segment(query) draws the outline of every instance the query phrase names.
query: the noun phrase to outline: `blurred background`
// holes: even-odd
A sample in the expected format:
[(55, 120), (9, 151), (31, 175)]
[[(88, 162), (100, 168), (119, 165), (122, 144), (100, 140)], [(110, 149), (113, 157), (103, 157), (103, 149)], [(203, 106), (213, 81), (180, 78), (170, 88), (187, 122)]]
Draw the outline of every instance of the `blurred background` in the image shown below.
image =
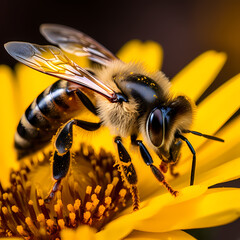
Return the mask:
[[(169, 1), (153, 0), (143, 1), (139, 0), (125, 1), (64, 1), (60, 0), (42, 1), (13, 1), (1, 0), (0, 7), (0, 64), (7, 64), (13, 67), (16, 62), (4, 51), (3, 44), (9, 41), (15, 40), (32, 42), (42, 44), (47, 43), (39, 32), (39, 25), (43, 23), (55, 23), (67, 25), (83, 31), (101, 43), (114, 53), (118, 51), (124, 43), (132, 39), (149, 40), (153, 40), (161, 44), (164, 50), (164, 58), (162, 70), (170, 78), (177, 74), (182, 68), (200, 54), (211, 49), (226, 52), (228, 56), (228, 60), (219, 75), (203, 96), (204, 98), (223, 82), (240, 72), (240, 1), (229, 0), (207, 1), (202, 0), (190, 1)], [(235, 223), (220, 227), (201, 230), (192, 230), (188, 232), (199, 239), (227, 239), (235, 240), (240, 239), (240, 221), (236, 221)], [(239, 181), (234, 184), (240, 186)]]

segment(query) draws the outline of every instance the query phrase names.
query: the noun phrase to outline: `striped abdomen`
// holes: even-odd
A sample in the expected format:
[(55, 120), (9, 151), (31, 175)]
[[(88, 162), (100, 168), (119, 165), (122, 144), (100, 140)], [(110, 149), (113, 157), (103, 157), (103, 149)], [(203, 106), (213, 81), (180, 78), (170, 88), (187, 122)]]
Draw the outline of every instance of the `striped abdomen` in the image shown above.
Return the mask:
[(69, 90), (69, 87), (73, 85), (68, 82), (63, 80), (59, 80), (42, 92), (29, 106), (19, 122), (15, 136), (15, 147), (18, 152), (18, 158), (22, 158), (22, 157), (39, 149), (48, 143), (49, 143), (58, 128), (64, 123), (76, 114), (76, 112), (80, 110), (81, 104), (74, 92)]

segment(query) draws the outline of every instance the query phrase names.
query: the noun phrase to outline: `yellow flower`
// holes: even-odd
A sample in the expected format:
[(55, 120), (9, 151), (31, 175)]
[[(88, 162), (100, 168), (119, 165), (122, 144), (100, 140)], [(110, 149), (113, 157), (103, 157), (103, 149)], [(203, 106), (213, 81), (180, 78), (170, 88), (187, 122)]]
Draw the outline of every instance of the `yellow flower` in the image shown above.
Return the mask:
[[(27, 105), (46, 87), (52, 83), (54, 79), (36, 72), (22, 65), (18, 65), (14, 74), (7, 66), (0, 66), (0, 74), (2, 87), (1, 102), (2, 115), (0, 124), (2, 140), (0, 149), (1, 159), (1, 181), (6, 191), (0, 187), (0, 236), (12, 236), (16, 237), (53, 239), (61, 237), (63, 239), (132, 239), (195, 239), (181, 230), (196, 228), (203, 228), (225, 224), (237, 219), (240, 214), (240, 189), (234, 188), (208, 188), (215, 184), (239, 178), (240, 174), (240, 140), (238, 135), (240, 128), (240, 117), (238, 116), (226, 124), (228, 120), (239, 108), (240, 75), (233, 77), (211, 94), (198, 105), (192, 129), (209, 134), (216, 134), (225, 140), (225, 144), (192, 135), (187, 136), (197, 152), (197, 163), (195, 185), (189, 186), (190, 171), (192, 157), (186, 145), (182, 150), (182, 157), (174, 170), (180, 174), (175, 178), (167, 173), (166, 178), (171, 185), (181, 193), (175, 199), (154, 179), (146, 165), (140, 161), (137, 153), (133, 154), (133, 161), (139, 174), (140, 210), (132, 212), (130, 194), (113, 165), (113, 158), (111, 154), (99, 149), (103, 146), (107, 151), (114, 152), (111, 135), (107, 129), (101, 131), (99, 135), (87, 141), (95, 150), (90, 147), (75, 145), (78, 149), (69, 176), (64, 179), (62, 192), (58, 192), (53, 202), (47, 205), (42, 200), (45, 192), (51, 188), (51, 167), (48, 163), (49, 156), (47, 152), (37, 154), (29, 160), (25, 160), (20, 169), (12, 171), (9, 185), (7, 178), (11, 167), (17, 168), (16, 158), (12, 147), (14, 131), (20, 117)], [(212, 51), (208, 51), (197, 58), (172, 79), (172, 92), (176, 94), (183, 94), (196, 101), (212, 82), (222, 67), (226, 59), (225, 54)], [(141, 61), (151, 71), (159, 70), (162, 62), (162, 51), (158, 44), (151, 42), (143, 43), (135, 40), (126, 44), (120, 51), (118, 56), (124, 61)], [(160, 162), (155, 156), (154, 161)]]

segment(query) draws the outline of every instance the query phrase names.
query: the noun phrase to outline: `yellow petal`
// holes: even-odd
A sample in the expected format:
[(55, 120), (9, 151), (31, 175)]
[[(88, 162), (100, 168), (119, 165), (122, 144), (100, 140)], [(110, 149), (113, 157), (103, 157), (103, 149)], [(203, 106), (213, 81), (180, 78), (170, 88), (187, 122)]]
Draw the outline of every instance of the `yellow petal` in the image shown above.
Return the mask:
[[(199, 155), (198, 153), (199, 162), (203, 163), (206, 161), (208, 162), (209, 168), (211, 168), (220, 164), (226, 161), (237, 157), (240, 156), (240, 140), (239, 136), (240, 128), (240, 116), (238, 117), (237, 117), (224, 127), (218, 134), (219, 137), (225, 140), (225, 142), (224, 143), (220, 143), (215, 141), (209, 141), (200, 148), (199, 149)], [(207, 160), (211, 155), (212, 157), (211, 161)], [(226, 152), (227, 153), (229, 154), (225, 156), (224, 160), (223, 156)], [(234, 151), (233, 149), (234, 148), (238, 151)]]
[(144, 42), (144, 43), (138, 40), (131, 40), (122, 47), (119, 51), (117, 55), (122, 61), (127, 62), (138, 62), (143, 63), (143, 65), (147, 70), (152, 71), (157, 71), (161, 68), (163, 56), (163, 52), (161, 47), (158, 43), (151, 41)]
[(130, 214), (126, 214), (118, 218), (111, 222), (101, 231), (97, 235), (100, 240), (107, 239), (109, 235), (113, 239), (121, 239), (127, 236), (134, 228), (135, 230), (137, 225), (138, 227), (138, 223), (142, 223), (146, 218), (146, 222), (147, 221), (156, 215), (157, 212), (160, 212), (168, 206), (173, 205), (179, 204), (183, 202), (187, 202), (192, 201), (197, 198), (203, 194), (207, 191), (207, 187), (203, 186), (192, 186), (181, 190), (180, 195), (176, 198), (173, 197), (168, 193), (152, 198), (141, 203), (140, 207), (142, 208), (138, 211)]
[(68, 228), (69, 229), (63, 229), (61, 232), (61, 236), (62, 240), (76, 240), (81, 239), (94, 240), (96, 239), (95, 235), (95, 231), (94, 229), (89, 227), (90, 226), (85, 225), (85, 226), (78, 227), (77, 230), (73, 230)]
[[(240, 104), (240, 97), (239, 93), (240, 85), (240, 74), (233, 78), (228, 81), (216, 90), (202, 102), (199, 104), (198, 108), (192, 129), (200, 132), (209, 134), (213, 134), (227, 121), (239, 108)], [(196, 150), (199, 146), (207, 140), (198, 136), (193, 136), (189, 134), (189, 140)]]
[(156, 239), (167, 240), (194, 240), (195, 238), (183, 231), (173, 231), (161, 233), (144, 232), (138, 231), (134, 231), (126, 238), (123, 239), (126, 240), (152, 240)]
[(226, 60), (226, 54), (213, 51), (207, 51), (198, 57), (176, 75), (172, 80), (172, 91), (179, 94), (183, 94), (196, 101), (206, 89), (213, 81), (221, 69)]
[(49, 86), (54, 83), (57, 79), (46, 74), (41, 73), (26, 66), (21, 64), (17, 64), (19, 65), (16, 65), (16, 71), (20, 94), (18, 102), (21, 109), (22, 115), (26, 109), (37, 96), (44, 90)]
[(240, 170), (239, 172), (240, 166), (240, 158), (239, 158), (232, 160), (220, 166), (215, 168), (208, 171), (201, 171), (201, 174), (198, 175), (196, 179), (196, 184), (202, 183), (201, 184), (203, 185), (210, 186), (214, 185), (218, 183), (234, 180), (240, 178)]
[(0, 147), (1, 161), (1, 166), (0, 179), (4, 186), (6, 185), (9, 175), (9, 170), (16, 165), (15, 159), (16, 159), (15, 153), (13, 150), (13, 143), (14, 135), (17, 123), (16, 113), (14, 110), (16, 106), (17, 101), (14, 94), (13, 78), (13, 74), (11, 69), (7, 66), (1, 65), (0, 67), (0, 71), (1, 87), (2, 91), (0, 95), (1, 109), (0, 127), (1, 137)]
[(240, 214), (240, 207), (239, 203), (240, 199), (240, 189), (233, 189), (223, 188), (221, 189), (210, 189), (204, 194), (190, 201), (186, 201), (179, 203), (176, 200), (176, 204), (166, 206), (155, 213), (155, 215), (150, 218), (142, 220), (137, 222), (135, 228), (140, 231), (163, 232), (176, 230), (181, 229), (203, 228), (216, 226), (226, 224), (237, 219)]

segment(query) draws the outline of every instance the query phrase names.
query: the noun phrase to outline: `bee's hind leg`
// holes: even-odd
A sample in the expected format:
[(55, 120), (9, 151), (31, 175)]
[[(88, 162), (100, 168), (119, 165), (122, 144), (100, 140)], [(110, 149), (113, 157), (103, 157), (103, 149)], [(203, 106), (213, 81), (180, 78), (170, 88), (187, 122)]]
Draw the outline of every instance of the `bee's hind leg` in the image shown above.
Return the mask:
[(57, 192), (60, 188), (61, 184), (61, 180), (67, 175), (70, 165), (71, 157), (71, 150), (73, 139), (73, 125), (75, 125), (89, 131), (94, 131), (98, 129), (101, 125), (101, 123), (96, 123), (88, 122), (76, 119), (71, 119), (73, 120), (70, 120), (59, 129), (55, 137), (54, 138), (54, 144), (55, 150), (53, 156), (53, 163), (52, 167), (53, 173), (53, 177), (56, 181), (50, 193), (46, 199), (45, 198), (45, 202), (49, 202), (54, 196), (55, 192)]

